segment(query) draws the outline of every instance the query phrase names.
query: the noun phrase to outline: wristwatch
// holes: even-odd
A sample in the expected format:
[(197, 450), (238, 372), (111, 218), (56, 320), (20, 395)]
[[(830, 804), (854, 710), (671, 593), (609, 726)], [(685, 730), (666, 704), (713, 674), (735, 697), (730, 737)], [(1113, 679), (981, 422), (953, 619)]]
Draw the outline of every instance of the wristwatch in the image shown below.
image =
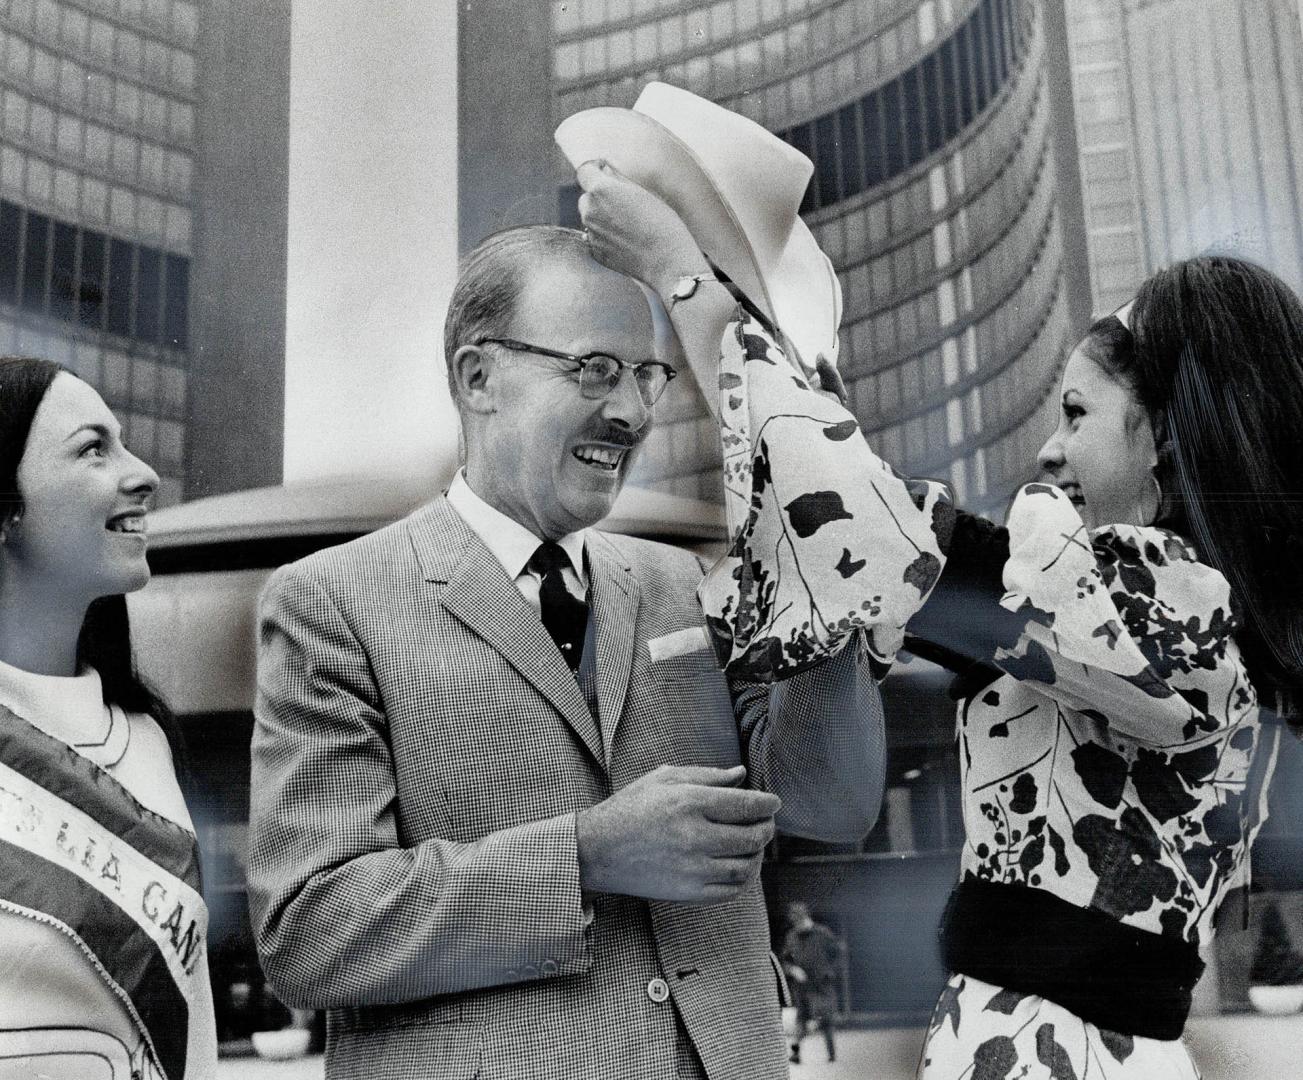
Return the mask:
[(677, 282), (666, 299), (666, 310), (672, 310), (677, 303), (690, 298), (694, 296), (700, 284), (705, 281), (712, 281), (717, 280), (714, 274), (708, 271), (702, 273), (681, 277)]

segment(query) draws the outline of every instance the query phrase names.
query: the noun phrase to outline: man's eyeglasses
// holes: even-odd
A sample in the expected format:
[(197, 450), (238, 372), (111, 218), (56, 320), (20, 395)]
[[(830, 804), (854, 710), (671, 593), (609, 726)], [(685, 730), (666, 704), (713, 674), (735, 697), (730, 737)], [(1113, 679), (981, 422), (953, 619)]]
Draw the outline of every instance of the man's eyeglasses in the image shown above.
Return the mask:
[(574, 355), (522, 342), (518, 340), (486, 337), (476, 340), (476, 346), (494, 344), (514, 352), (527, 353), (562, 360), (575, 365), (578, 369), (580, 390), (585, 399), (602, 399), (615, 389), (625, 369), (631, 369), (640, 398), (645, 406), (654, 405), (668, 384), (677, 374), (676, 370), (667, 364), (657, 361), (631, 363), (601, 352)]

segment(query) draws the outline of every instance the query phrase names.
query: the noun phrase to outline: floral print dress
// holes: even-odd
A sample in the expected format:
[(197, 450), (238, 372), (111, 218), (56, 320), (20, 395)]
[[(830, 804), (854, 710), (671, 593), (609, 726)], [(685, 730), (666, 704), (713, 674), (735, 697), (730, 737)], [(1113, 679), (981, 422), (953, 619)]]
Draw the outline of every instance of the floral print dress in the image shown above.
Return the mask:
[[(1276, 749), (1233, 637), (1239, 626), (1225, 577), (1200, 561), (1189, 541), (1161, 528), (1124, 525), (1088, 530), (1068, 497), (1053, 486), (1032, 483), (1017, 493), (1000, 540), (1001, 559), (985, 589), (966, 585), (951, 606), (950, 632), (967, 658), (990, 665), (991, 678), (959, 707), (958, 730), (966, 834), (962, 877), (1024, 886), (1145, 931), (1206, 947), (1216, 910), (1243, 864), (1260, 820)], [(941, 607), (947, 560), (962, 561), (962, 546), (985, 531), (954, 510), (942, 485), (902, 480), (841, 426), (854, 418), (773, 364), (781, 355), (762, 329), (744, 320), (725, 337), (721, 370), (722, 420), (727, 477), (748, 506), (731, 553), (702, 587), (702, 600), (724, 656), (756, 678), (767, 657), (776, 677), (855, 630), (864, 630), (873, 656), (886, 669), (906, 633), (926, 629), (929, 595)], [(957, 974), (949, 980), (931, 1020), (920, 1068), (927, 1080), (1157, 1080), (1199, 1076), (1182, 1043), (1104, 1031), (1053, 1002)], [(860, 490), (827, 488), (839, 455), (855, 461)], [(774, 415), (803, 418), (804, 430), (775, 437)], [(823, 520), (802, 516), (802, 501), (819, 503)], [(781, 491), (772, 481), (782, 466), (789, 470)]]

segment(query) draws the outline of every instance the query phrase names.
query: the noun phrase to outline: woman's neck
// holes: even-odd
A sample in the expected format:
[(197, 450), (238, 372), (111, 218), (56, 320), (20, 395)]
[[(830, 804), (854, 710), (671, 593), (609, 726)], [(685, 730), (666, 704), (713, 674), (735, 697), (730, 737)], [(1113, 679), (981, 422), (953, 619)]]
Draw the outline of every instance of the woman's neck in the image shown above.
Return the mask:
[(51, 588), (26, 589), (15, 581), (0, 583), (0, 660), (16, 668), (36, 674), (71, 677), (77, 673), (78, 642), (88, 606), (57, 595)]

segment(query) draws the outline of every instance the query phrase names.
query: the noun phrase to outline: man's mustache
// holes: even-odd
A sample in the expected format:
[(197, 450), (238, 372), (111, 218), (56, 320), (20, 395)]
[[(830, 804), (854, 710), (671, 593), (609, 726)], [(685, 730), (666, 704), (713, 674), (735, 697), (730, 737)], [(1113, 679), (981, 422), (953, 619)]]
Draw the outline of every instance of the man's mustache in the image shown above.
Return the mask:
[(650, 425), (648, 424), (636, 431), (621, 427), (613, 427), (603, 428), (600, 432), (591, 434), (585, 441), (589, 441), (620, 446), (631, 449), (639, 445), (645, 438)]

